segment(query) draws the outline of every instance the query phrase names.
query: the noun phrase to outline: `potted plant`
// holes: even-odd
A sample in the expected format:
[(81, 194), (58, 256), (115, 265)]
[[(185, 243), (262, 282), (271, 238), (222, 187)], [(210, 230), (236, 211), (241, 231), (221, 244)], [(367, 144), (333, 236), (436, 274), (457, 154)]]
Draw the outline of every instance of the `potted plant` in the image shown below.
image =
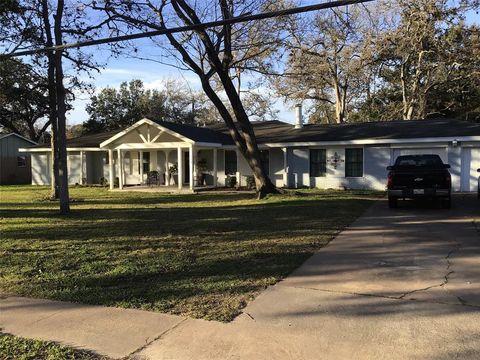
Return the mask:
[(178, 184), (178, 167), (177, 163), (173, 164), (169, 167), (169, 174), (170, 180), (171, 182), (172, 177), (175, 184)]
[(197, 184), (201, 186), (205, 184), (205, 180), (207, 169), (207, 160), (205, 159), (199, 159), (197, 163)]

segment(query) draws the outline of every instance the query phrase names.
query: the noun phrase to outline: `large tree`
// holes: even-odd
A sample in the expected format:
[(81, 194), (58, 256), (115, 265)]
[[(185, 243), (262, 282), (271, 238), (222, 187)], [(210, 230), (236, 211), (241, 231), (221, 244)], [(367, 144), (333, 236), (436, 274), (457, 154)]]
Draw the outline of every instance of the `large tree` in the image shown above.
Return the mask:
[(0, 125), (9, 131), (15, 132), (33, 140), (38, 141), (51, 124), (49, 117), (48, 78), (42, 73), (35, 70), (32, 66), (17, 59), (0, 59)]
[[(262, 164), (258, 147), (252, 125), (235, 83), (235, 79), (242, 70), (253, 67), (257, 58), (262, 57), (276, 49), (276, 33), (279, 27), (277, 19), (238, 24), (228, 24), (208, 29), (202, 28), (177, 34), (166, 34), (168, 46), (166, 52), (181, 64), (196, 74), (200, 80), (203, 90), (215, 107), (226, 124), (237, 147), (248, 163), (254, 175), (257, 193), (260, 197), (268, 193), (277, 192)], [(224, 0), (193, 2), (182, 0), (149, 0), (139, 3), (125, 2), (118, 0), (104, 1), (103, 6), (96, 7), (106, 12), (113, 22), (127, 24), (126, 30), (159, 30), (184, 25), (196, 25), (215, 20), (228, 20), (239, 15), (270, 10), (281, 6), (281, 2), (270, 0), (256, 0), (252, 1), (240, 0)], [(225, 100), (229, 106), (228, 108), (222, 98), (221, 93), (225, 94)], [(167, 44), (161, 43), (163, 49)]]
[(176, 80), (166, 79), (160, 84), (159, 89), (146, 89), (141, 80), (132, 80), (128, 82), (123, 82), (118, 89), (110, 87), (102, 89), (99, 93), (92, 96), (86, 108), (89, 118), (84, 124), (84, 133), (95, 133), (113, 130), (129, 126), (143, 117), (166, 121), (187, 124), (198, 124), (202, 125), (216, 120), (216, 117), (211, 120), (207, 118), (208, 108), (208, 102), (201, 93), (192, 91)]
[[(68, 41), (73, 42), (90, 38), (103, 24), (89, 25), (89, 19), (84, 8), (76, 2), (65, 4), (65, 0), (59, 0), (54, 2), (47, 0), (34, 0), (30, 1), (14, 0), (5, 10), (0, 18), (1, 24), (7, 24), (0, 32), (0, 44), (6, 53), (27, 49), (62, 45)], [(67, 170), (66, 131), (67, 91), (65, 83), (77, 87), (79, 83), (77, 76), (64, 76), (64, 60), (69, 60), (69, 68), (75, 71), (88, 70), (94, 68), (90, 58), (78, 49), (70, 50), (55, 50), (29, 57), (27, 62), (34, 64), (36, 71), (42, 69), (48, 80), (48, 87), (49, 119), (51, 123), (52, 135), (53, 172), (52, 185), (58, 185), (53, 192), (60, 199), (60, 213), (69, 213), (68, 175)]]
[(383, 120), (414, 119), (423, 119), (433, 117), (448, 117), (475, 120), (478, 116), (480, 101), (478, 86), (480, 79), (480, 67), (479, 48), (479, 25), (468, 25), (465, 21), (466, 12), (478, 6), (478, 2), (469, 0), (454, 2), (439, 0), (421, 0), (415, 2), (400, 0), (382, 2), (386, 12), (393, 14), (390, 19), (384, 19), (383, 27), (374, 42), (372, 70), (376, 78), (369, 90), (371, 94), (358, 104), (349, 118), (356, 121), (367, 119)]
[(299, 16), (289, 29), (290, 36), (283, 42), (288, 54), (285, 68), (282, 75), (274, 77), (274, 83), (279, 94), (283, 96), (287, 101), (300, 101), (308, 100), (312, 105), (310, 122), (332, 122), (341, 123), (347, 121), (348, 109), (350, 103), (361, 97), (365, 91), (367, 78), (365, 75), (366, 69), (371, 63), (371, 54), (368, 50), (369, 36), (373, 26), (368, 10), (363, 7), (346, 7), (348, 8), (326, 10), (316, 14)]

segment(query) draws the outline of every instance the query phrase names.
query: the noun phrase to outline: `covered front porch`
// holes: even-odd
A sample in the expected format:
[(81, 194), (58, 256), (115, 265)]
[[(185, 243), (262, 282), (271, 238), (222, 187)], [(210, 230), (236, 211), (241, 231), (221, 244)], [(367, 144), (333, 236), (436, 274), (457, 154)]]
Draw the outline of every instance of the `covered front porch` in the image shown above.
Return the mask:
[(114, 189), (115, 185), (120, 189), (127, 187), (150, 188), (148, 187), (164, 188), (168, 191), (175, 189), (180, 190), (210, 187), (218, 187), (218, 148), (199, 148), (191, 145), (187, 147), (146, 149), (123, 149), (109, 150), (109, 158), (114, 159), (109, 165), (109, 179), (110, 189)]
[(213, 187), (218, 187), (218, 150), (222, 145), (218, 143), (207, 143), (195, 141), (151, 121), (144, 119), (144, 120), (110, 138), (101, 144), (101, 148), (108, 149), (109, 167), (109, 185), (112, 190), (116, 186), (121, 190), (127, 187), (136, 186), (140, 188), (147, 187), (165, 188), (168, 192), (174, 189), (180, 191), (187, 190), (191, 191), (196, 188)]

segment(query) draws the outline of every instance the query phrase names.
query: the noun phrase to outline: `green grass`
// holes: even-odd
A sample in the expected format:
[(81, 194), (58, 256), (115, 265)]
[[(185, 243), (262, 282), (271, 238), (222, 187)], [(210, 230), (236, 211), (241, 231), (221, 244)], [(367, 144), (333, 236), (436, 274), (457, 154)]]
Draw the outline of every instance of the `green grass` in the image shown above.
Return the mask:
[(256, 293), (286, 276), (317, 250), (326, 244), (341, 230), (361, 214), (382, 193), (339, 191), (314, 191), (271, 196), (258, 202), (251, 194), (203, 193), (194, 195), (128, 192), (110, 192), (102, 188), (72, 187), (71, 196), (75, 201), (70, 215), (62, 217), (57, 214), (58, 204), (43, 200), (49, 191), (44, 187), (21, 186), (0, 186), (1, 239), (0, 244), (0, 293), (130, 308), (137, 308), (223, 321), (231, 321)]
[(106, 358), (83, 350), (79, 350), (63, 346), (56, 343), (37, 340), (33, 340), (22, 338), (7, 334), (0, 333), (0, 359), (5, 360), (106, 360)]

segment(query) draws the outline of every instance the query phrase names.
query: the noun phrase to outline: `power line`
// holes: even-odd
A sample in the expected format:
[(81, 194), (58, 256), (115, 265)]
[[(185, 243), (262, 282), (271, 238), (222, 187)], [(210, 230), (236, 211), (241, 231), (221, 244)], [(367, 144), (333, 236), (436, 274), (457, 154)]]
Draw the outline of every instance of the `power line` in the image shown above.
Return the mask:
[(297, 14), (326, 9), (375, 1), (373, 0), (340, 0), (327, 3), (323, 3), (268, 12), (250, 15), (246, 15), (235, 17), (230, 19), (207, 22), (200, 24), (196, 24), (168, 29), (157, 30), (134, 34), (112, 37), (98, 39), (75, 43), (66, 44), (62, 45), (29, 50), (20, 51), (9, 54), (0, 54), (0, 57), (14, 57), (38, 54), (51, 51), (85, 47), (97, 45), (151, 37), (188, 31), (203, 29), (220, 26), (252, 21)]

